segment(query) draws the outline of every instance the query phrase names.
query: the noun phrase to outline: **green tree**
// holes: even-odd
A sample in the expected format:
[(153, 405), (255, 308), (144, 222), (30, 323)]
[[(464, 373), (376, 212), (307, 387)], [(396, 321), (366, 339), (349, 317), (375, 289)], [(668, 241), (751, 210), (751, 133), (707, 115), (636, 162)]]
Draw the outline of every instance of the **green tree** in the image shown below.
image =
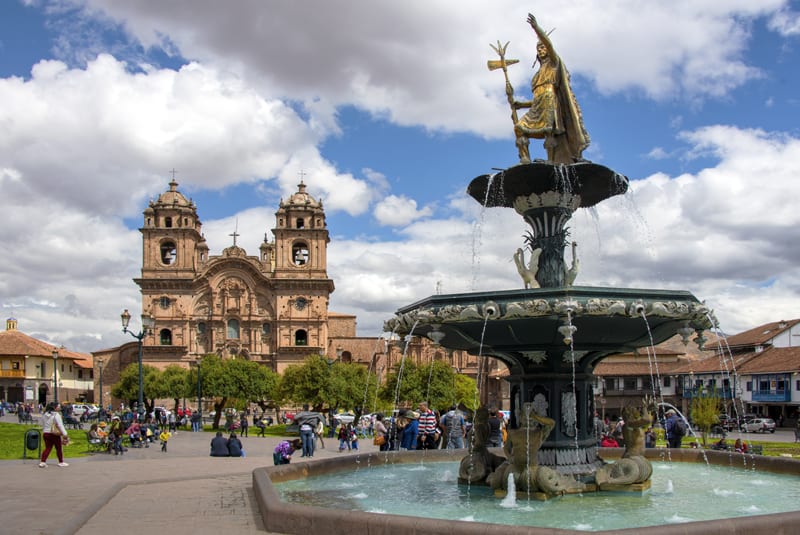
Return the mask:
[(326, 360), (320, 355), (309, 355), (302, 364), (288, 366), (283, 373), (281, 381), (281, 397), (298, 405), (307, 403), (317, 411), (321, 411), (326, 404), (333, 398), (333, 387), (331, 378), (333, 366), (328, 364)]
[(455, 372), (445, 361), (435, 361), (421, 366), (407, 361), (401, 368), (398, 364), (393, 371), (389, 373), (379, 395), (382, 400), (394, 406), (395, 402), (399, 406), (410, 406), (424, 400), (428, 401), (432, 408), (443, 410), (453, 404), (462, 405), (472, 410), (477, 409), (477, 389), (475, 380)]
[(169, 366), (153, 377), (153, 379), (150, 391), (156, 399), (169, 399), (173, 400), (173, 411), (177, 411), (180, 403), (180, 399), (186, 397), (187, 394), (191, 395), (192, 390), (187, 388), (187, 384), (190, 372), (185, 368), (174, 364)]
[(231, 404), (243, 406), (250, 401), (262, 403), (274, 396), (279, 382), (277, 375), (269, 369), (259, 363), (240, 358), (228, 359), (224, 360), (213, 354), (204, 356), (188, 376), (187, 388), (196, 394), (199, 374), (200, 391), (203, 398), (214, 398), (214, 405), (215, 415), (212, 427), (217, 429), (224, 410)]
[(718, 417), (720, 404), (720, 399), (716, 390), (710, 391), (700, 388), (692, 399), (690, 408), (690, 412), (694, 428), (701, 430), (703, 446), (707, 447), (707, 437), (712, 426), (719, 423)]
[[(128, 400), (128, 405), (132, 407), (138, 400), (138, 381), (139, 377), (138, 368), (138, 363), (131, 363), (121, 372), (119, 381), (112, 387), (111, 392), (114, 397)], [(158, 380), (159, 371), (157, 368), (147, 365), (142, 365), (143, 389), (143, 401), (146, 412), (152, 412), (154, 404), (154, 399), (158, 397), (155, 393), (155, 386)]]
[(354, 410), (358, 413), (364, 412), (365, 406), (370, 406), (370, 400), (374, 399), (377, 381), (374, 375), (368, 376), (368, 370), (361, 365), (353, 363), (333, 362), (329, 364), (325, 358), (319, 355), (309, 355), (302, 364), (290, 366), (285, 370), (281, 379), (281, 396), (297, 405), (308, 404), (317, 411), (345, 409)]

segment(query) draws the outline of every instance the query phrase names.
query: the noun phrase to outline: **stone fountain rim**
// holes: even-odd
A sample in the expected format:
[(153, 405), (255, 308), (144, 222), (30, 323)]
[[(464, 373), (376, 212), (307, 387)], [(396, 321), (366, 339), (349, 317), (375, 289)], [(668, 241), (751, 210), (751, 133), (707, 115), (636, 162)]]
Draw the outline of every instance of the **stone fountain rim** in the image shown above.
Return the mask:
[[(429, 534), (500, 535), (586, 535), (585, 531), (424, 518), (290, 504), (282, 501), (272, 483), (344, 471), (355, 471), (374, 462), (398, 464), (418, 463), (422, 460), (433, 462), (455, 461), (464, 452), (457, 450), (377, 452), (359, 455), (318, 460), (295, 464), (257, 468), (252, 473), (254, 493), (265, 528), (270, 532), (294, 535), (322, 532), (332, 535), (351, 535), (355, 532), (379, 533), (383, 535)], [(729, 533), (735, 535), (772, 535), (786, 532), (785, 527), (800, 525), (800, 511), (780, 513), (645, 527), (649, 535), (704, 535), (708, 533)], [(734, 459), (739, 460), (741, 454), (695, 449), (668, 450), (672, 462), (704, 463), (704, 455), (710, 464), (733, 467)], [(762, 470), (791, 475), (800, 475), (800, 460), (744, 454)], [(594, 535), (606, 535), (642, 532), (642, 527), (617, 530), (593, 531)], [(619, 458), (624, 450), (619, 448), (601, 448), (601, 456), (607, 459)], [(645, 451), (646, 458), (661, 460), (667, 450), (659, 447)]]

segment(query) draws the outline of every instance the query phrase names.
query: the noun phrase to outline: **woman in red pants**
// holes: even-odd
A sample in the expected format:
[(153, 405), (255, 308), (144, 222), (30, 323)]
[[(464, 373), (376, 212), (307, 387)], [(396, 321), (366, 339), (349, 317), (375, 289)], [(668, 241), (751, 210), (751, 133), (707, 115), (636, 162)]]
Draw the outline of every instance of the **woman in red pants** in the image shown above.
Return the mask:
[(43, 452), (40, 460), (39, 467), (44, 468), (48, 467), (46, 461), (53, 447), (55, 447), (59, 462), (57, 466), (64, 467), (70, 466), (63, 460), (62, 442), (67, 444), (68, 440), (66, 429), (65, 429), (60, 411), (60, 404), (57, 402), (50, 402), (47, 406), (45, 412), (42, 417), (43, 439), (46, 447)]

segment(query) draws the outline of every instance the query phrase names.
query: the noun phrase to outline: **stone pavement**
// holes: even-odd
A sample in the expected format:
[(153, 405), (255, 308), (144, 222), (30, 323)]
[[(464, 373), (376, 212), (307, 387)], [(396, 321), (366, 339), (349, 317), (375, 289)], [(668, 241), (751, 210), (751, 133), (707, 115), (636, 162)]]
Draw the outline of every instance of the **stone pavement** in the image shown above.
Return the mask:
[[(236, 533), (245, 535), (267, 533), (262, 524), (252, 488), (252, 470), (272, 464), (272, 450), (282, 437), (257, 437), (257, 430), (248, 437), (242, 437), (246, 458), (213, 458), (209, 456), (209, 445), (214, 433), (180, 431), (169, 441), (167, 453), (162, 453), (157, 442), (149, 448), (132, 448), (122, 456), (96, 453), (86, 457), (66, 459), (70, 467), (58, 468), (55, 452), (51, 452), (47, 468), (38, 468), (38, 459), (0, 461), (0, 473), (5, 484), (0, 492), (0, 534), (107, 535), (111, 532), (162, 533), (173, 535)], [(338, 453), (338, 440), (325, 438), (326, 449), (317, 449), (313, 459), (344, 455), (358, 455), (355, 451)], [(362, 451), (376, 451), (369, 438), (358, 443)], [(293, 463), (306, 462), (297, 451)], [(20, 426), (20, 450), (23, 442), (24, 427)], [(16, 421), (7, 415), (2, 421)]]

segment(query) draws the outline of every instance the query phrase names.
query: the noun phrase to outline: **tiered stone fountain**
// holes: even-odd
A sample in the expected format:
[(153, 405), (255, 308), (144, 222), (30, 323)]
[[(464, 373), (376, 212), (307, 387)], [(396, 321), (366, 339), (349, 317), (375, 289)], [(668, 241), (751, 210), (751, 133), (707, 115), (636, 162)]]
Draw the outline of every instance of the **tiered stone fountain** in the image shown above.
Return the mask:
[[(497, 468), (498, 459), (475, 453), (463, 463), (461, 477), (472, 482), (483, 482), (502, 489), (507, 479), (494, 474), (515, 472), (517, 488), (549, 495), (584, 491), (586, 483), (596, 484), (595, 472), (604, 465), (597, 455), (593, 430), (592, 368), (604, 357), (659, 343), (681, 332), (686, 337), (695, 331), (702, 346), (702, 332), (715, 323), (709, 310), (688, 292), (645, 289), (627, 289), (572, 286), (579, 268), (573, 243), (571, 267), (567, 268), (564, 256), (570, 218), (578, 208), (587, 208), (628, 190), (628, 178), (608, 168), (582, 159), (582, 152), (589, 142), (580, 110), (570, 88), (567, 70), (532, 15), (528, 20), (540, 40), (537, 50), (541, 67), (532, 80), (533, 102), (516, 102), (506, 76), (506, 90), (511, 106), (521, 163), (493, 175), (481, 175), (470, 182), (467, 192), (485, 207), (513, 208), (532, 227), (527, 239), (528, 263), (522, 247), (513, 255), (525, 289), (452, 295), (436, 295), (400, 309), (395, 317), (386, 323), (385, 330), (401, 335), (426, 336), (445, 347), (499, 359), (508, 366), (511, 389), (511, 436), (519, 435), (513, 447), (524, 450), (524, 454), (506, 448), (506, 456), (516, 458)], [(530, 137), (544, 139), (548, 160), (531, 162), (527, 144)], [(500, 61), (489, 61), (489, 69), (505, 68), (515, 60), (505, 60), (506, 45), (497, 44)], [(642, 466), (635, 477), (625, 476), (624, 481), (646, 486), (650, 466)], [(518, 443), (521, 437), (535, 435), (536, 448)], [(531, 108), (522, 118), (517, 118), (516, 109)]]

